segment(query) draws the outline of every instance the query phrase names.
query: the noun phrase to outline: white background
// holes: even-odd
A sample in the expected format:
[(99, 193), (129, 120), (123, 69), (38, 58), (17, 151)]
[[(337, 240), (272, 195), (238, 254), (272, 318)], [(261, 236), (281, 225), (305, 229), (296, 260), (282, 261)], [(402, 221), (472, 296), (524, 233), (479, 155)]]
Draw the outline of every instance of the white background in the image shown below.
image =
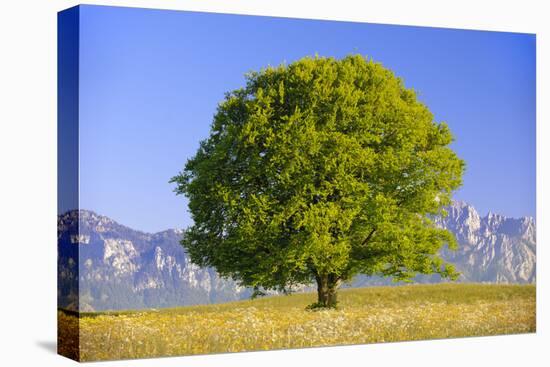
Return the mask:
[[(55, 354), (56, 320), (56, 12), (78, 3), (74, 1), (52, 0), (22, 1), (3, 1), (0, 8), (0, 271), (0, 365), (7, 366), (27, 365), (62, 366), (75, 363)], [(548, 210), (548, 193), (542, 189), (549, 186), (548, 142), (550, 137), (548, 125), (549, 107), (542, 102), (549, 100), (549, 28), (543, 1), (426, 1), (422, 0), (384, 1), (308, 1), (300, 0), (254, 1), (250, 0), (200, 1), (131, 1), (92, 1), (97, 4), (163, 8), (324, 19), (351, 20), (369, 22), (537, 33), (537, 251), (538, 273), (537, 296), (537, 333), (529, 335), (492, 337), (339, 347), (126, 361), (97, 363), (102, 366), (182, 366), (246, 366), (305, 365), (330, 366), (353, 365), (462, 366), (466, 365), (527, 366), (548, 365), (544, 358), (550, 359), (548, 272), (549, 221), (543, 210)]]

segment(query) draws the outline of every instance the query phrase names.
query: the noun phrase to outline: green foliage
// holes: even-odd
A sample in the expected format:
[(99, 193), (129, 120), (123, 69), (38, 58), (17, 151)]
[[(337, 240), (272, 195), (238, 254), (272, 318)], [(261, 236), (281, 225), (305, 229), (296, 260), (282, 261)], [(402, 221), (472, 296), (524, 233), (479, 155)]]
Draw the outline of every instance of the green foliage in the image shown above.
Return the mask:
[(445, 215), (443, 207), (449, 204), (453, 190), (460, 187), (464, 164), (449, 147), (453, 139), (447, 124), (435, 122), (428, 108), (417, 100), (415, 92), (404, 87), (402, 80), (380, 64), (359, 56), (349, 56), (340, 60), (322, 57), (304, 58), (291, 64), (268, 68), (247, 74), (246, 87), (228, 93), (218, 108), (208, 138), (202, 142), (195, 156), (188, 160), (183, 171), (171, 181), (177, 184), (176, 193), (187, 195), (194, 224), (185, 233), (182, 243), (196, 264), (215, 267), (222, 276), (229, 276), (247, 286), (266, 289), (287, 290), (298, 284), (309, 284), (315, 281), (325, 289), (336, 289), (340, 283), (358, 274), (390, 276), (397, 280), (408, 280), (417, 273), (437, 273), (453, 279), (457, 275), (451, 264), (446, 264), (437, 254), (444, 244), (456, 248), (455, 238), (448, 231), (436, 228), (431, 218), (436, 215)]
[(307, 305), (305, 309), (310, 311), (323, 310), (329, 308), (337, 308), (337, 302), (332, 303), (328, 304), (321, 302), (318, 301), (311, 304)]

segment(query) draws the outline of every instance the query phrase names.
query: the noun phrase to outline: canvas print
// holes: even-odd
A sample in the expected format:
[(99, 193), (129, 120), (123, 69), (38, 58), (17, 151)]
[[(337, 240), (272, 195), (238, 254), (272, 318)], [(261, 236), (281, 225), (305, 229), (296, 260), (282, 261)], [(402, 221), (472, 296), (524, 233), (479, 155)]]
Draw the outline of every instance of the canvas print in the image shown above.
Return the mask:
[(536, 36), (528, 34), (115, 7), (81, 5), (58, 13), (58, 352), (78, 361), (92, 361), (527, 333), (536, 331), (535, 64)]

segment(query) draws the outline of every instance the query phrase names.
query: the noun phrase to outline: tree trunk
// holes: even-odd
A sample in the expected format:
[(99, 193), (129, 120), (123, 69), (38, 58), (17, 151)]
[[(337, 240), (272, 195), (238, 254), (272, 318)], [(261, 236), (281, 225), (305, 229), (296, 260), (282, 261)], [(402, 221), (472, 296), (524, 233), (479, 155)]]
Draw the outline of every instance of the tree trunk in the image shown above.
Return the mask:
[(318, 294), (318, 298), (317, 307), (336, 307), (337, 301), (337, 290), (340, 284), (338, 277), (332, 274), (327, 275), (320, 275), (316, 277)]

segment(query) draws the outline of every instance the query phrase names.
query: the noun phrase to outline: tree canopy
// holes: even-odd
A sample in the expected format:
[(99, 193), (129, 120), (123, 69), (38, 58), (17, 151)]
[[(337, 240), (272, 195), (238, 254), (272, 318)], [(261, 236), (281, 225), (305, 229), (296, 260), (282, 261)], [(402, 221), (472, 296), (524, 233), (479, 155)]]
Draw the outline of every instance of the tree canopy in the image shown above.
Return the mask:
[(452, 192), (460, 186), (464, 163), (449, 146), (453, 139), (447, 124), (435, 121), (428, 107), (419, 101), (414, 90), (405, 87), (403, 81), (382, 65), (359, 55), (353, 55), (343, 58), (307, 57), (292, 63), (248, 73), (245, 87), (228, 93), (217, 109), (208, 138), (202, 142), (194, 157), (188, 160), (183, 171), (171, 180), (177, 184), (176, 193), (187, 195), (194, 224), (185, 231), (182, 244), (197, 265), (215, 267), (219, 273), (250, 287), (286, 291), (297, 285), (317, 283), (319, 306), (336, 305), (336, 291), (340, 284), (358, 274), (390, 276), (397, 280), (408, 280), (418, 273), (454, 278), (457, 274), (451, 264), (445, 263), (437, 253), (442, 246), (457, 247), (452, 233), (434, 226), (433, 216), (445, 215), (444, 207), (450, 203)]

